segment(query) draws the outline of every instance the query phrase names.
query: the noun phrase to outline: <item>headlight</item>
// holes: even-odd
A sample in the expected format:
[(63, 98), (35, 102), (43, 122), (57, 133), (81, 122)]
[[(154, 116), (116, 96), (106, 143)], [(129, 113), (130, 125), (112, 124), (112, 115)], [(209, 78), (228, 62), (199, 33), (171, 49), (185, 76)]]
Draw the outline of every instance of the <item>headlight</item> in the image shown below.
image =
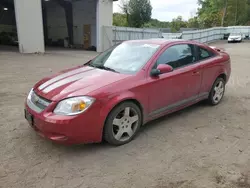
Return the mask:
[(59, 102), (54, 110), (54, 113), (60, 115), (69, 115), (67, 116), (76, 115), (82, 113), (85, 111), (94, 103), (95, 99), (91, 97), (86, 96), (83, 96), (79, 97), (75, 97), (66, 99)]
[(31, 96), (33, 92), (33, 88), (32, 88), (29, 93), (27, 99), (27, 100), (31, 100)]

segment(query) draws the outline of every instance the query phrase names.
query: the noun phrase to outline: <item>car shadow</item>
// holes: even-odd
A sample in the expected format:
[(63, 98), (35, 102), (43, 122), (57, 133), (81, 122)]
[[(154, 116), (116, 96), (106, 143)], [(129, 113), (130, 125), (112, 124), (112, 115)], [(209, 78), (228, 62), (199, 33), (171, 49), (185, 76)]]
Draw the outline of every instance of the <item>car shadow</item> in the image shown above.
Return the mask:
[(155, 129), (158, 126), (162, 126), (162, 122), (167, 123), (176, 119), (176, 118), (180, 118), (180, 115), (185, 115), (191, 113), (195, 113), (195, 112), (200, 110), (201, 108), (205, 108), (205, 107), (209, 108), (212, 106), (210, 106), (205, 102), (207, 101), (202, 101), (198, 103), (191, 106), (187, 107), (183, 109), (169, 114), (156, 119), (151, 121), (147, 123), (143, 126), (141, 128), (141, 132), (145, 132), (143, 133), (150, 131), (151, 129)]
[[(180, 118), (180, 115), (192, 113), (194, 113), (202, 108), (207, 107), (209, 108), (210, 106), (204, 101), (202, 101), (198, 103), (184, 109), (170, 114), (159, 118), (155, 120), (149, 122), (142, 126), (140, 131), (138, 135), (135, 139), (140, 139), (140, 134), (146, 133), (152, 130), (153, 129), (157, 129), (158, 126), (162, 126), (162, 122), (166, 123), (172, 121), (176, 118)], [(116, 147), (118, 151), (119, 150), (119, 146), (114, 146), (110, 145), (104, 141), (101, 143), (86, 144), (74, 145), (69, 146), (61, 145), (59, 147), (62, 149), (66, 149), (68, 153), (69, 152), (84, 152), (90, 152), (95, 151), (95, 152), (109, 149), (114, 150)], [(58, 145), (59, 144), (51, 143), (54, 145), (58, 147)], [(132, 140), (131, 144), (133, 142)]]
[[(88, 154), (105, 151), (105, 152), (109, 150), (113, 151), (117, 150), (118, 152), (121, 151), (121, 147), (129, 147), (130, 143), (125, 145), (121, 146), (113, 146), (109, 144), (104, 141), (100, 143), (81, 144), (77, 145), (63, 145), (48, 141), (44, 141), (46, 142), (45, 144), (43, 140), (43, 144), (49, 147), (56, 148), (56, 150), (60, 150), (62, 152), (67, 152), (68, 154), (83, 153), (88, 153)], [(177, 118), (180, 118), (180, 115), (184, 115), (197, 112), (201, 109), (206, 108), (213, 108), (213, 107), (207, 104), (206, 101), (202, 101), (198, 103), (184, 109), (159, 118), (155, 120), (149, 122), (142, 126), (140, 131), (138, 135), (136, 136), (135, 140), (136, 142), (136, 139), (140, 139), (140, 135), (143, 134), (147, 133), (152, 130), (155, 129), (160, 126), (163, 126), (162, 123), (166, 124), (169, 122), (173, 121)], [(227, 100), (226, 96), (223, 100), (225, 103)], [(133, 144), (132, 140), (131, 144)]]

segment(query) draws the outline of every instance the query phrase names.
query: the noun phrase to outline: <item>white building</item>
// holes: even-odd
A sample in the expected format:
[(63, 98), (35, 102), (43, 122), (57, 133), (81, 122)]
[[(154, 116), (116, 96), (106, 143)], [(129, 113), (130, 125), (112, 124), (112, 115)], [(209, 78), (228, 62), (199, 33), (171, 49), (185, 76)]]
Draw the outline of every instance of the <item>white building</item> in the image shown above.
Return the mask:
[[(60, 42), (64, 44), (66, 40), (71, 41), (73, 45), (84, 49), (92, 46), (96, 47), (97, 51), (100, 52), (104, 50), (103, 43), (103, 26), (112, 26), (113, 14), (113, 1), (117, 0), (0, 0), (0, 6), (6, 14), (10, 11), (12, 6), (15, 13), (15, 20), (18, 37), (19, 49), (21, 53), (26, 53), (45, 52), (45, 42), (51, 44)], [(6, 27), (1, 25), (1, 19), (0, 21), (0, 33)], [(11, 16), (5, 16), (5, 19), (9, 19)]]

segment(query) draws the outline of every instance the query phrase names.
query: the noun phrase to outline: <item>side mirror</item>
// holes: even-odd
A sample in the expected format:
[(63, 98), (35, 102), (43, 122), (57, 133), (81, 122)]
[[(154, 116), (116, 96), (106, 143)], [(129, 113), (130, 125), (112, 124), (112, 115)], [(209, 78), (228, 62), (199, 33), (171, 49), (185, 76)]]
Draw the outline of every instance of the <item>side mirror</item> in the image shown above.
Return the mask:
[(166, 73), (171, 72), (173, 71), (173, 67), (167, 64), (159, 64), (157, 67), (157, 69), (153, 69), (151, 72), (151, 75), (154, 76), (158, 76), (158, 75)]

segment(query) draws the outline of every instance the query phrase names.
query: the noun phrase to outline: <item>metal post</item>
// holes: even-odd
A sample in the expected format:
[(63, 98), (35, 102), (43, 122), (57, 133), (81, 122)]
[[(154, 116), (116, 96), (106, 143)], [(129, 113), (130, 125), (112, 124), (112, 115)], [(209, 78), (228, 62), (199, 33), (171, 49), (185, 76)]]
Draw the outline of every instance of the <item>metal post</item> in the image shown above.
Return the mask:
[(129, 40), (131, 40), (131, 33), (133, 32), (129, 31)]
[(199, 31), (200, 33), (200, 40), (198, 41), (202, 42), (202, 35), (201, 31)]
[(115, 40), (114, 38), (115, 41), (115, 45), (117, 41), (116, 33), (117, 35), (116, 31), (117, 32), (116, 27), (115, 26), (115, 32), (114, 30), (115, 34), (114, 33)]

